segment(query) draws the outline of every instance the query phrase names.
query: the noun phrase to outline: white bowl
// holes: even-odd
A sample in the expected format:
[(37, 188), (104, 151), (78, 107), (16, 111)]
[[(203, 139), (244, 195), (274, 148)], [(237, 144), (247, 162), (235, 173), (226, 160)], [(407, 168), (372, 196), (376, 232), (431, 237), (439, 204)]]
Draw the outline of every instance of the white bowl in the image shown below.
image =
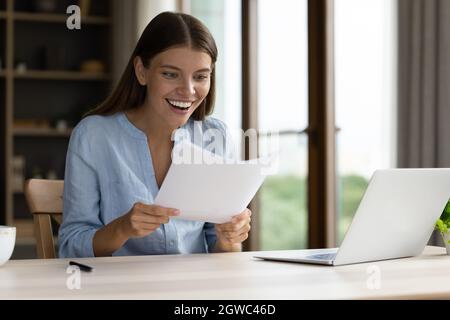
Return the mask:
[(15, 244), (16, 236), (16, 227), (0, 226), (0, 266), (6, 263), (10, 258), (13, 252)]

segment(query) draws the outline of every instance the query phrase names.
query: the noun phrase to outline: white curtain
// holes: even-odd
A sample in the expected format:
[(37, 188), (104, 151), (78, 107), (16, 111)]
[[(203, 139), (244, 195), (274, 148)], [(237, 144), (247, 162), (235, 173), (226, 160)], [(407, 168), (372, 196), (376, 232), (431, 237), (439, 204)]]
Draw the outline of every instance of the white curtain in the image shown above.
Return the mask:
[[(399, 0), (399, 41), (398, 128), (398, 161), (399, 167), (450, 167), (450, 32), (450, 0)], [(435, 236), (431, 238), (432, 243), (441, 243), (440, 238)]]

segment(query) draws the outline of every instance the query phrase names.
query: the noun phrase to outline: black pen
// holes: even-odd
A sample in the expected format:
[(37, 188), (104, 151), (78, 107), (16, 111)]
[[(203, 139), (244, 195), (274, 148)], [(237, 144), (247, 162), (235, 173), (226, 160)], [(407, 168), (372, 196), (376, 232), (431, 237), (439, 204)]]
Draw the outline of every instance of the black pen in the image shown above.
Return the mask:
[(78, 266), (80, 269), (81, 270), (86, 272), (90, 272), (94, 270), (94, 268), (80, 263), (74, 261), (70, 261), (69, 264), (70, 265)]

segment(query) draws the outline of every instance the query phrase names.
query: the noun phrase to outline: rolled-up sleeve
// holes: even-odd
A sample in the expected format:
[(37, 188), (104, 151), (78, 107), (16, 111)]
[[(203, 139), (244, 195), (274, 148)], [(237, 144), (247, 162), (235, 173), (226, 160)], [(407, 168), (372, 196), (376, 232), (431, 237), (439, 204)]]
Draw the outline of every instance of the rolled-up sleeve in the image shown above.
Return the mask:
[(100, 191), (97, 171), (93, 162), (92, 147), (87, 134), (83, 126), (78, 126), (73, 132), (69, 144), (66, 160), (63, 200), (63, 221), (59, 230), (59, 258), (76, 257), (94, 257), (93, 244), (93, 238), (96, 231), (103, 226), (100, 217)]
[(217, 238), (215, 230), (215, 226), (213, 223), (209, 223), (207, 221), (204, 225), (205, 241), (206, 239), (207, 251), (208, 253), (212, 252), (216, 243)]

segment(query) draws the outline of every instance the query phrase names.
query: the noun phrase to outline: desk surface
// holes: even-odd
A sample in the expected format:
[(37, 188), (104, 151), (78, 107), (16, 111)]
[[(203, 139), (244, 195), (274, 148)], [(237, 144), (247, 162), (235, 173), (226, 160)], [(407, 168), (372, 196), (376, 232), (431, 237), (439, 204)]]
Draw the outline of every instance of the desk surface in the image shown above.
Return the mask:
[(356, 299), (397, 298), (450, 298), (450, 256), (445, 255), (445, 248), (427, 247), (421, 256), (411, 258), (335, 267), (319, 266), (302, 264), (264, 261), (253, 258), (254, 252), (211, 254), (96, 258), (76, 259), (77, 261), (96, 267), (93, 273), (81, 273), (80, 290), (68, 289), (67, 282), (71, 274), (65, 273), (69, 259), (38, 260), (13, 260), (0, 267), (0, 299), (194, 299)]

